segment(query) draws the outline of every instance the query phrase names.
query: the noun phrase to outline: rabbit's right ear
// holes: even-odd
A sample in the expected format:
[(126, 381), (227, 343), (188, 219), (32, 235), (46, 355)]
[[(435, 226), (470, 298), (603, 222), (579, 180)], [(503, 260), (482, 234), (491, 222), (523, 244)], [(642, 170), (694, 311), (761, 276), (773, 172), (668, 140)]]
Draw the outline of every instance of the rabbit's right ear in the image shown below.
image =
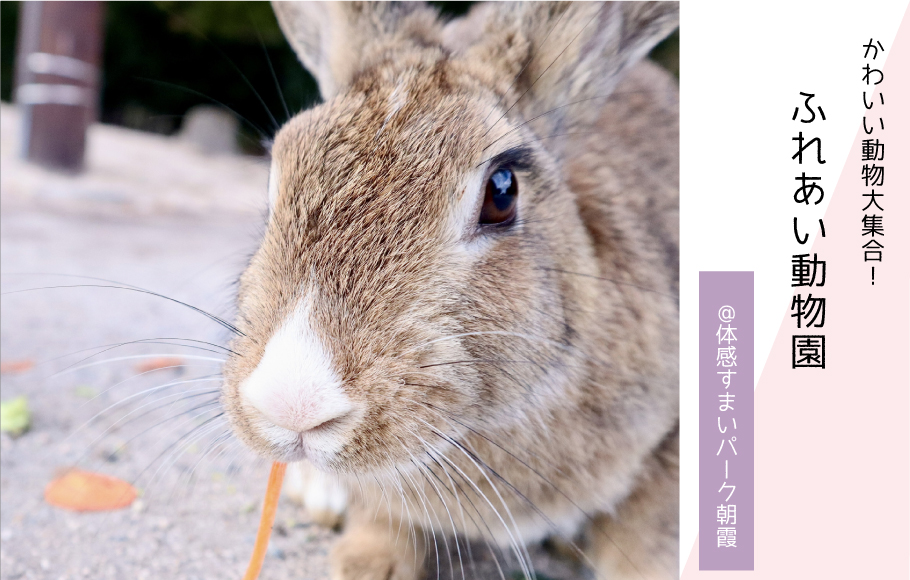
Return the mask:
[(679, 7), (677, 2), (493, 2), (474, 6), (469, 14), (448, 24), (443, 33), (443, 44), (453, 55), (470, 60), (487, 75), (488, 83), (506, 96), (507, 107), (529, 119), (548, 112), (538, 125), (544, 134), (565, 132), (576, 126), (590, 126), (602, 108), (591, 101), (607, 97), (628, 69), (647, 54), (650, 49), (678, 26)]
[(365, 68), (372, 60), (384, 57), (398, 46), (407, 44), (430, 45), (438, 44), (441, 31), (435, 12), (421, 2), (287, 2), (274, 1), (272, 5), (281, 28), (300, 60), (317, 80), (323, 99), (328, 100), (351, 81), (356, 73)]

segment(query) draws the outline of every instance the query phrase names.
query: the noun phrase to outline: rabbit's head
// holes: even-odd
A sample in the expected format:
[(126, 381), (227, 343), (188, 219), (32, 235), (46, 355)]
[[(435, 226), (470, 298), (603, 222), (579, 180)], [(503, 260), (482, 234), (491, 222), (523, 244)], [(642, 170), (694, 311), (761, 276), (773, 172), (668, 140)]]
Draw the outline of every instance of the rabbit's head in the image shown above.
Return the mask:
[[(498, 426), (537, 420), (574, 393), (591, 355), (585, 341), (599, 340), (588, 313), (605, 309), (596, 277), (604, 276), (572, 190), (566, 184), (567, 165), (560, 137), (590, 127), (621, 73), (675, 27), (679, 12), (673, 3), (545, 3), (480, 5), (465, 17), (443, 25), (431, 9), (418, 4), (302, 3), (275, 3), (280, 24), (304, 64), (316, 77), (325, 102), (292, 118), (274, 137), (269, 190), (270, 212), (263, 240), (240, 280), (237, 327), (240, 331), (225, 369), (224, 402), (236, 434), (263, 456), (288, 461), (307, 458), (322, 468), (341, 473), (381, 471), (406, 462), (421, 449), (421, 441), (439, 444), (438, 432), (458, 435), (471, 424)], [(609, 352), (601, 354), (597, 364), (616, 365)]]

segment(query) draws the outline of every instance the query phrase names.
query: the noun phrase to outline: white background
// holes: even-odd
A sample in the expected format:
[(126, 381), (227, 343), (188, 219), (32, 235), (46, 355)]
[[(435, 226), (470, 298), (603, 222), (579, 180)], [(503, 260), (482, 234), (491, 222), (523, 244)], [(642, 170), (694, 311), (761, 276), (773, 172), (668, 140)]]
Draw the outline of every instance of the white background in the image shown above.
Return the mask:
[[(908, 4), (906, 0), (882, 2), (746, 2), (683, 0), (681, 8), (681, 405), (682, 418), (680, 567), (688, 558), (698, 531), (698, 272), (706, 270), (750, 270), (755, 272), (755, 375), (756, 383), (787, 309), (790, 296), (790, 257), (798, 247), (793, 234), (794, 149), (791, 139), (802, 128), (804, 135), (821, 136), (826, 164), (820, 169), (826, 197), (822, 205), (799, 208), (800, 224), (809, 224), (822, 217), (862, 118), (863, 45), (871, 38), (882, 41), (887, 55)], [(790, 120), (795, 106), (801, 105), (799, 91), (817, 94), (812, 103), (823, 107), (828, 120), (801, 125)]]

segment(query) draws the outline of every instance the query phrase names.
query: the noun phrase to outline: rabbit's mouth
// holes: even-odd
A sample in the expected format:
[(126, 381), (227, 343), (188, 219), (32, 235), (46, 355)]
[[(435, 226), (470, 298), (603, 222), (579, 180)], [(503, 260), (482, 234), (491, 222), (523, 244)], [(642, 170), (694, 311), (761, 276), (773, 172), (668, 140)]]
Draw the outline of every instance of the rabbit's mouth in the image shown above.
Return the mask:
[(267, 447), (269, 456), (280, 461), (291, 462), (307, 460), (326, 470), (332, 470), (336, 467), (338, 455), (359, 420), (353, 412), (343, 416), (329, 419), (302, 431), (291, 429), (275, 423), (269, 418), (254, 409), (247, 409), (247, 417), (251, 417), (250, 424), (259, 439), (263, 441)]

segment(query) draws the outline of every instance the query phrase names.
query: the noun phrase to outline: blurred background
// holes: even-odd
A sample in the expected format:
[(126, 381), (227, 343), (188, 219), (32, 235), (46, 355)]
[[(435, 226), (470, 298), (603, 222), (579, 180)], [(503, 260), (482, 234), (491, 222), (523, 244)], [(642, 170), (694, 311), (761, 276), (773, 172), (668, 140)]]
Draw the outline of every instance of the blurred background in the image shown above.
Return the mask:
[[(110, 2), (102, 5), (103, 22), (98, 31), (102, 38), (103, 54), (101, 61), (100, 122), (163, 134), (172, 134), (179, 130), (184, 114), (194, 106), (222, 103), (247, 120), (241, 127), (244, 152), (261, 153), (260, 137), (255, 128), (273, 129), (267, 109), (283, 116), (284, 111), (277, 85), (292, 111), (306, 108), (318, 99), (318, 91), (312, 78), (301, 66), (283, 38), (269, 4), (265, 2)], [(0, 81), (0, 100), (12, 101), (19, 16), (23, 3), (3, 1), (2, 5), (2, 77)], [(278, 80), (274, 80), (269, 62)]]
[[(260, 237), (265, 208), (268, 138), (288, 116), (319, 101), (316, 85), (284, 41), (269, 5), (263, 2), (0, 2), (0, 312), (0, 396), (4, 405), (0, 445), (0, 578), (240, 578), (252, 548), (268, 466), (250, 456), (230, 436), (217, 402), (218, 370), (231, 334), (216, 318), (231, 320), (234, 282)], [(283, 500), (262, 578), (326, 578), (327, 553), (335, 532), (315, 526), (300, 508)], [(47, 504), (43, 492), (49, 481), (74, 466), (131, 482), (140, 494), (129, 508), (99, 513), (70, 512)], [(578, 569), (539, 548), (532, 552), (542, 580), (577, 577)], [(677, 33), (651, 54), (678, 76)], [(475, 552), (481, 576), (500, 577), (483, 548)], [(463, 14), (471, 3), (434, 3), (447, 15)], [(522, 578), (505, 555), (507, 578)]]
[[(102, 53), (98, 120), (103, 123), (168, 135), (179, 132), (186, 112), (197, 105), (228, 106), (240, 120), (238, 144), (243, 153), (263, 154), (262, 134), (274, 131), (274, 119), (284, 120), (286, 108), (292, 112), (307, 108), (319, 100), (318, 90), (313, 79), (300, 64), (283, 37), (268, 2), (161, 2), (109, 2), (102, 5), (102, 23), (97, 32), (101, 37)], [(0, 101), (12, 102), (20, 10), (23, 3), (4, 1), (0, 3), (2, 22), (0, 53)], [(653, 57), (678, 75), (678, 32), (655, 49)], [(469, 9), (471, 2), (434, 2), (441, 12), (450, 16), (461, 15)]]

